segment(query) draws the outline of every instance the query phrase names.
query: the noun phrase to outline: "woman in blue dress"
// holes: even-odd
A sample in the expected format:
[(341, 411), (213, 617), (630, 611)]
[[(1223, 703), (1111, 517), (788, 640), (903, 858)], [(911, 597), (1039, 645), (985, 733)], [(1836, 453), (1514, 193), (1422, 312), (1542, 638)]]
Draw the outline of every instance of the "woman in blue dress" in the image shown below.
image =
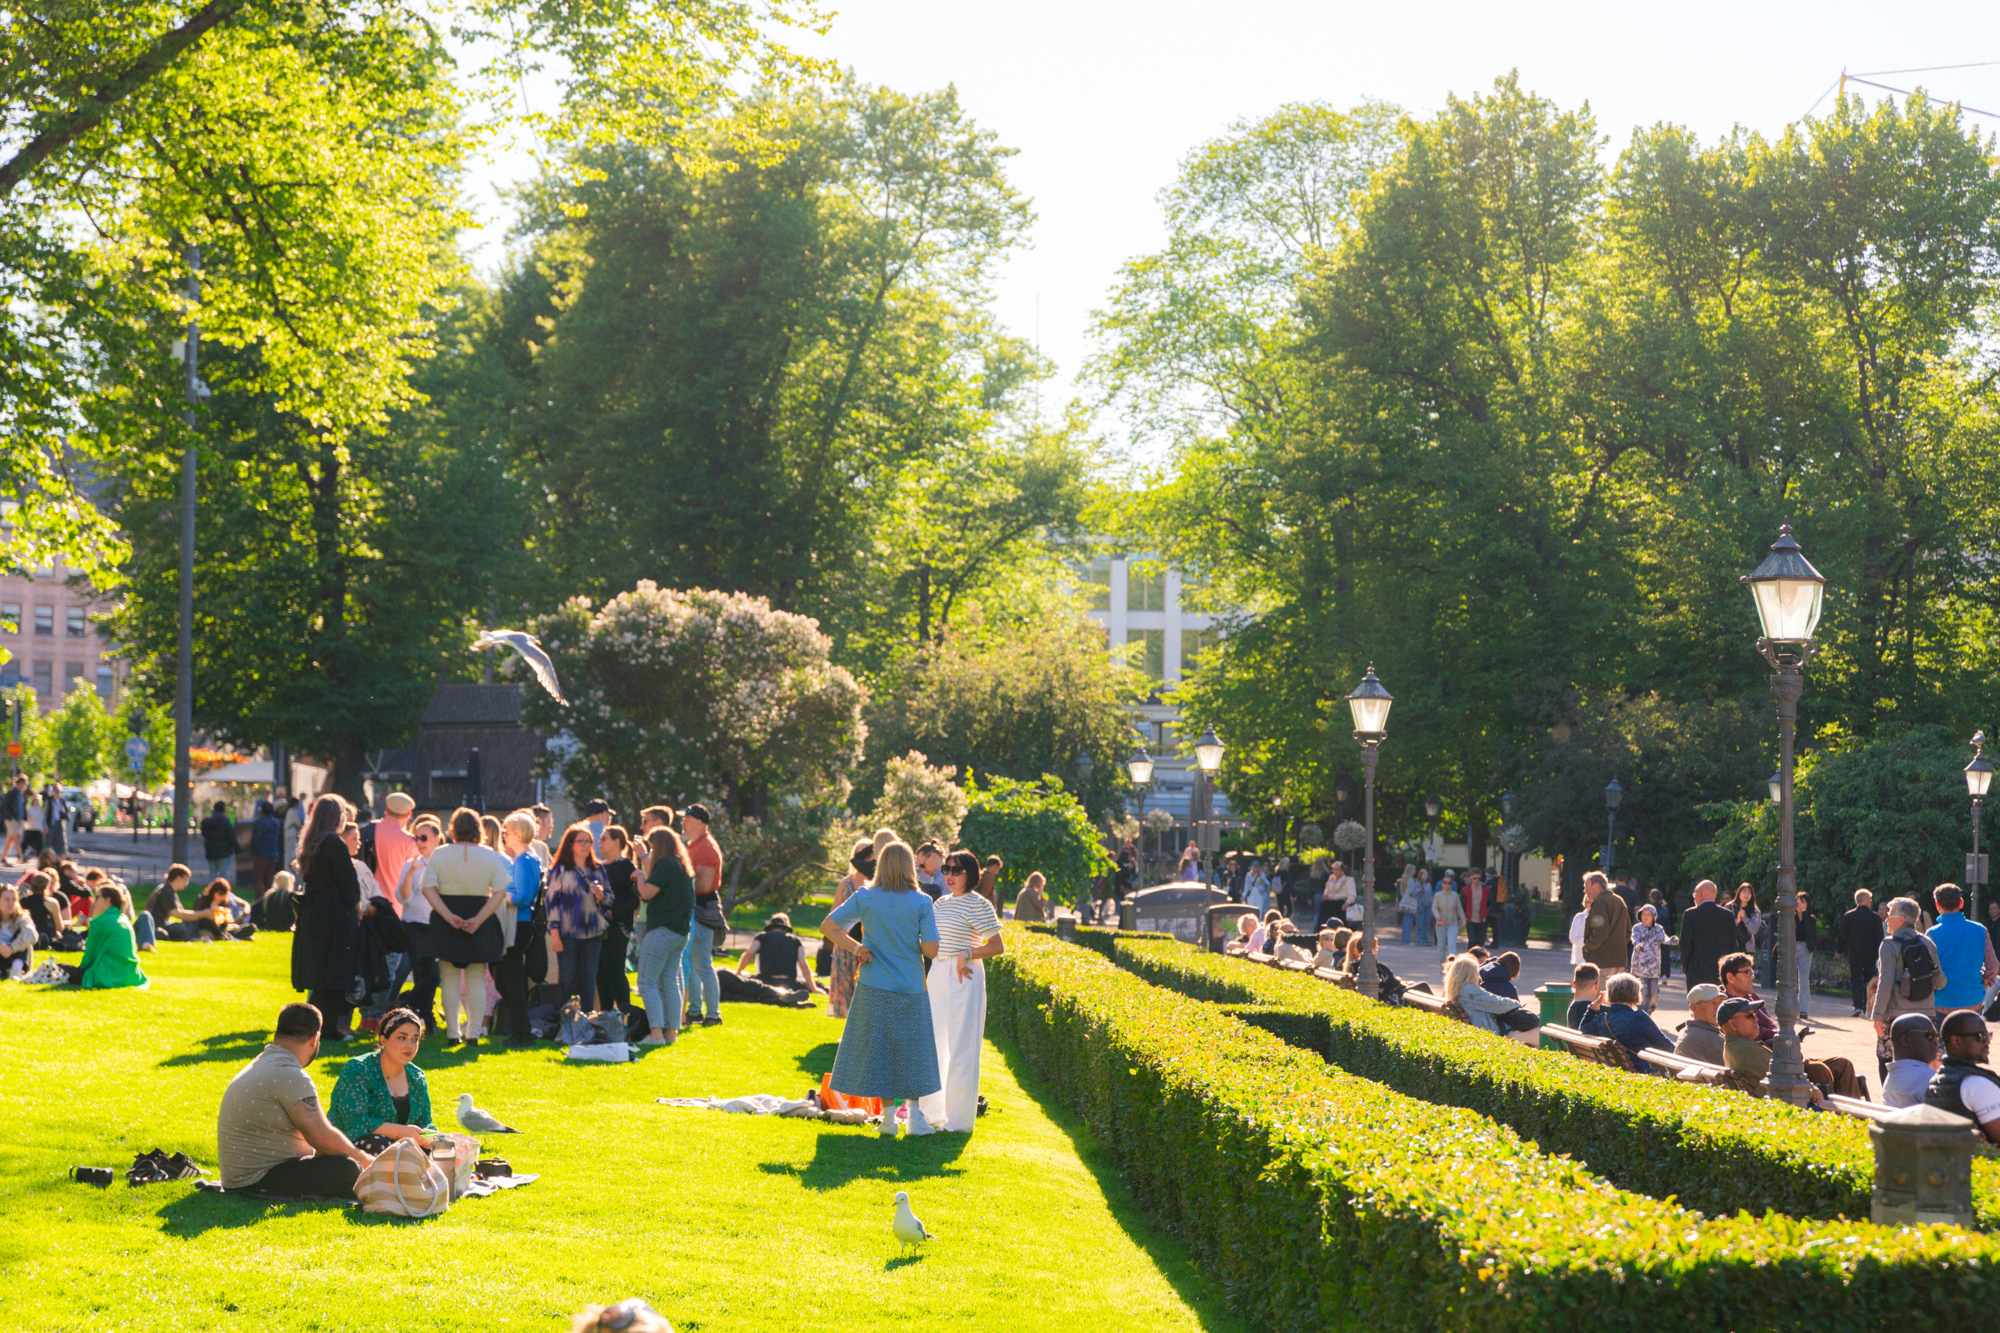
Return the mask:
[[(932, 901), (918, 890), (914, 854), (907, 844), (894, 840), (879, 848), (874, 881), (851, 895), (822, 921), (821, 932), (836, 948), (856, 955), (861, 965), (831, 1077), (831, 1089), (849, 1097), (882, 1098), (881, 1134), (895, 1137), (897, 1104), (908, 1104), (907, 1133), (913, 1136), (933, 1133), (916, 1100), (942, 1090), (930, 1004), (926, 993), (923, 959), (937, 957), (939, 933)], [(854, 940), (845, 927), (861, 921), (865, 943)]]

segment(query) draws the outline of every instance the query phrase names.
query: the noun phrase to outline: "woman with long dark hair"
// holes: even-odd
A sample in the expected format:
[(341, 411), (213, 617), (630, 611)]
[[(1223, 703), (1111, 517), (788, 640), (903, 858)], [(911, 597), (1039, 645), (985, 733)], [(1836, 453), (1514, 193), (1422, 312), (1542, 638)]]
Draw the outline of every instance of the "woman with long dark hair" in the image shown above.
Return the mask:
[(650, 1031), (639, 1045), (672, 1045), (682, 1028), (687, 990), (681, 964), (691, 931), (694, 906), (694, 882), (692, 862), (680, 835), (664, 823), (651, 829), (646, 835), (645, 878), (636, 888), (643, 905), (645, 930), (640, 939), (637, 974), (639, 990), (647, 1012)]
[(558, 954), (559, 990), (554, 1003), (559, 1011), (573, 995), (578, 999), (583, 1012), (596, 1012), (598, 966), (607, 926), (605, 907), (609, 886), (595, 858), (593, 832), (588, 823), (575, 823), (565, 831), (547, 880), (550, 949)]
[(949, 1132), (970, 1132), (974, 1127), (979, 1095), (980, 1057), (987, 1003), (983, 959), (1004, 953), (1000, 921), (989, 900), (972, 891), (982, 867), (970, 850), (956, 849), (943, 864), (948, 893), (934, 905), (939, 943), (936, 958), (925, 981), (943, 1089), (920, 1100), (924, 1117)]
[(323, 1040), (344, 1041), (350, 1039), (352, 1007), (348, 997), (359, 971), (361, 890), (349, 851), (338, 833), (353, 817), (353, 807), (337, 795), (327, 794), (317, 800), (297, 842), (297, 860), (304, 884), (292, 946), (292, 981), (295, 989), (308, 992), (308, 1002), (323, 1015)]

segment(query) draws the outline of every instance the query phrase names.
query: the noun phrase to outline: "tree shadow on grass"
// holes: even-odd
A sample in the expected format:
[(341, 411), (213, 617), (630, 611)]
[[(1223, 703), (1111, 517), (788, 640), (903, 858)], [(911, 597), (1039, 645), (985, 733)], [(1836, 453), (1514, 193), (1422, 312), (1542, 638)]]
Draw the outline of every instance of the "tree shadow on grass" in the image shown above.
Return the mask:
[(810, 1076), (817, 1077), (831, 1072), (839, 1047), (838, 1041), (828, 1041), (798, 1055), (795, 1060), (798, 1070)]
[(197, 1039), (197, 1050), (170, 1056), (160, 1061), (156, 1068), (180, 1067), (217, 1062), (246, 1064), (257, 1056), (271, 1039), (267, 1030), (259, 1029), (211, 1035)]
[(825, 1127), (817, 1135), (814, 1156), (803, 1168), (791, 1161), (759, 1163), (759, 1169), (769, 1175), (796, 1176), (804, 1188), (815, 1191), (834, 1190), (860, 1179), (897, 1184), (962, 1175), (963, 1168), (954, 1164), (967, 1147), (969, 1135), (940, 1133), (915, 1140), (886, 1139), (872, 1128)]
[(1172, 1239), (1140, 1206), (1121, 1177), (1111, 1152), (1033, 1073), (1010, 1039), (989, 1029), (985, 1038), (996, 1048), (1021, 1089), (1070, 1140), (1079, 1159), (1096, 1180), (1112, 1218), (1138, 1248), (1146, 1253), (1157, 1269), (1196, 1316), (1202, 1329), (1225, 1333), (1240, 1333), (1247, 1325), (1226, 1306), (1214, 1281), (1200, 1271), (1182, 1244)]

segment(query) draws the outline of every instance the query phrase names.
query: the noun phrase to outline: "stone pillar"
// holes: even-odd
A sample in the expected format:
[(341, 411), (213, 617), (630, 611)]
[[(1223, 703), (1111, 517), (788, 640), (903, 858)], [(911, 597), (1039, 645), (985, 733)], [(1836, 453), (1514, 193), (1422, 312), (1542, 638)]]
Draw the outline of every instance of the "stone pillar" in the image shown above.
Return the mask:
[(1973, 1229), (1974, 1217), (1970, 1186), (1970, 1162), (1980, 1137), (1970, 1119), (1921, 1103), (1873, 1121), (1869, 1132), (1876, 1161), (1870, 1220), (1887, 1226), (1941, 1223)]

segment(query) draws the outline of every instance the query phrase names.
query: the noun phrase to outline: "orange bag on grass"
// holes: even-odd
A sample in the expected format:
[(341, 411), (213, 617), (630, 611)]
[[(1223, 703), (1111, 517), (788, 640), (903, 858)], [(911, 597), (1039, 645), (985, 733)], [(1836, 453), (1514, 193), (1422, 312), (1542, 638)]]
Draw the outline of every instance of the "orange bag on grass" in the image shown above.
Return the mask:
[(831, 1088), (831, 1073), (824, 1074), (818, 1093), (822, 1110), (861, 1109), (871, 1115), (880, 1115), (882, 1108), (881, 1099), (872, 1097), (850, 1097), (835, 1091)]

